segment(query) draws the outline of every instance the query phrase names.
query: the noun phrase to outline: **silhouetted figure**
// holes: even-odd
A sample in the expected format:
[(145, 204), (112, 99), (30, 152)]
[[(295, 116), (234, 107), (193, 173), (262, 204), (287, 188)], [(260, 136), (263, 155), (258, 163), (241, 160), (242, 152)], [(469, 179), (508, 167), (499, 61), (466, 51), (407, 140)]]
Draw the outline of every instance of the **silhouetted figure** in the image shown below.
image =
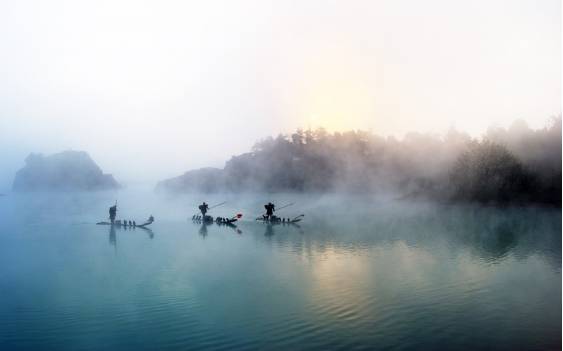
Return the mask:
[(109, 207), (109, 215), (110, 221), (113, 225), (114, 224), (117, 211), (117, 205), (116, 205)]
[(133, 223), (130, 219), (129, 222), (129, 226), (133, 226)]
[(270, 202), (264, 206), (266, 210), (266, 216), (269, 221), (271, 221), (273, 217), (273, 214), (275, 210), (275, 205)]
[(203, 204), (199, 206), (199, 210), (201, 211), (202, 215), (203, 218), (205, 219), (206, 214), (209, 209), (208, 203), (207, 205), (204, 201)]

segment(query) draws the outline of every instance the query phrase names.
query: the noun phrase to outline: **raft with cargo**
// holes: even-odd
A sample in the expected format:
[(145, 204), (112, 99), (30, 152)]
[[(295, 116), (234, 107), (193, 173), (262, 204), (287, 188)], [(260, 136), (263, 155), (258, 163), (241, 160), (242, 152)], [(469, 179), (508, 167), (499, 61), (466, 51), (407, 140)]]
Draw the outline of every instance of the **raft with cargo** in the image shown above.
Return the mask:
[(293, 218), (288, 218), (273, 216), (269, 217), (264, 215), (261, 217), (256, 218), (256, 221), (272, 224), (294, 224), (299, 222), (303, 220), (304, 216), (304, 214), (299, 215)]
[(196, 215), (192, 216), (192, 221), (193, 221), (197, 223), (208, 223), (227, 224), (231, 224), (231, 225), (238, 221), (242, 216), (240, 213), (230, 218), (220, 217), (213, 218), (212, 216), (207, 216), (209, 215), (204, 216)]
[(154, 217), (151, 215), (144, 223), (140, 224), (136, 224), (136, 221), (120, 220), (115, 220), (112, 224), (112, 222), (103, 221), (95, 223), (98, 225), (111, 225), (121, 227), (130, 227), (134, 228), (136, 227), (143, 228), (148, 226), (154, 222)]

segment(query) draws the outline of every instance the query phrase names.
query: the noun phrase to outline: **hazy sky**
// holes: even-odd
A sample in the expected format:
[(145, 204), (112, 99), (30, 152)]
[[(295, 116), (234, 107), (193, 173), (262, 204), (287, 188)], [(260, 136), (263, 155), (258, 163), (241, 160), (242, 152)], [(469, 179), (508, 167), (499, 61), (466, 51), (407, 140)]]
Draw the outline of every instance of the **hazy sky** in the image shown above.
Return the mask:
[(541, 127), (551, 115), (561, 114), (561, 0), (468, 0), (274, 1), (31, 1), (19, 0), (0, 3), (0, 192), (9, 188), (14, 174), (29, 152), (52, 153), (67, 149), (86, 150), (104, 170), (122, 181), (155, 181), (201, 166), (222, 166), (231, 155), (246, 152), (257, 139), (300, 128), (323, 126), (330, 130), (370, 129), (379, 134), (403, 135), (406, 131), (443, 132), (452, 126), (478, 135), (493, 123), (505, 126), (518, 117), (526, 120), (533, 127)]

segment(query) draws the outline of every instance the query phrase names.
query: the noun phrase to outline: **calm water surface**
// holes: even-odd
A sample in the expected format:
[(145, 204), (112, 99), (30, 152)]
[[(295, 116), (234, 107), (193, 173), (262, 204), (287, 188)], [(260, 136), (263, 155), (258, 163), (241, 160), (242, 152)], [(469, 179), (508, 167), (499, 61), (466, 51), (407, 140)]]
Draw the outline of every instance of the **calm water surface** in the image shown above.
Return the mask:
[(150, 230), (123, 230), (92, 224), (107, 217), (107, 207), (113, 203), (116, 194), (78, 195), (7, 196), (0, 198), (0, 217), (4, 224), (0, 234), (0, 350), (70, 350), (243, 349), (314, 350), (337, 349), (467, 349), (541, 350), (561, 348), (561, 210), (533, 208), (496, 209), (467, 206), (448, 206), (338, 197), (281, 197), (274, 199), (280, 205), (289, 198), (297, 203), (279, 215), (307, 214), (301, 226), (271, 226), (251, 221), (268, 197), (239, 199), (230, 195), (228, 205), (213, 210), (213, 214), (227, 216), (241, 211), (247, 219), (234, 228), (215, 225), (204, 226), (187, 221), (200, 198), (165, 199), (150, 195), (120, 194), (119, 216), (140, 221), (152, 214), (157, 218)]

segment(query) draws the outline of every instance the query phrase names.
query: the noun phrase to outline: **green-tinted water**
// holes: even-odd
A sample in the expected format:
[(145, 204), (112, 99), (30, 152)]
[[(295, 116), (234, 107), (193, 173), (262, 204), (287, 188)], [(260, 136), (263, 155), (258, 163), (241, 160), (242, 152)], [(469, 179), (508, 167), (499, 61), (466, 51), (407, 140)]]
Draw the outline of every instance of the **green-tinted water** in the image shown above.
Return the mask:
[(280, 349), (469, 349), (536, 349), (561, 348), (561, 211), (535, 208), (503, 209), (371, 201), (348, 197), (278, 197), (278, 205), (290, 199), (297, 203), (279, 215), (307, 214), (301, 226), (267, 225), (252, 221), (268, 197), (246, 198), (228, 197), (229, 203), (212, 211), (214, 215), (228, 216), (242, 211), (244, 220), (236, 228), (214, 225), (203, 226), (188, 221), (201, 198), (165, 199), (149, 195), (120, 195), (118, 217), (140, 221), (152, 214), (157, 218), (151, 230), (114, 228), (92, 224), (107, 217), (107, 208), (115, 200), (115, 194), (57, 196), (9, 196), (0, 198), (0, 217), (5, 224), (0, 233), (0, 349), (58, 350), (145, 349)]

